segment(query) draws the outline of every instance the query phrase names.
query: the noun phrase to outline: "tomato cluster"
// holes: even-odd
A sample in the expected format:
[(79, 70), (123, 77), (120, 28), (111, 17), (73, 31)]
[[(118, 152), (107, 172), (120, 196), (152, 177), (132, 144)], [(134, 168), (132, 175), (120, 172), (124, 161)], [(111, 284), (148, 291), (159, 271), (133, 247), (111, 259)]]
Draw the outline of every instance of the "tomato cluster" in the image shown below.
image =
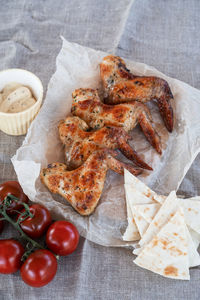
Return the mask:
[[(25, 247), (18, 241), (14, 239), (6, 239), (0, 240), (0, 273), (8, 274), (13, 273), (20, 269), (21, 276), (24, 282), (33, 287), (40, 287), (49, 283), (55, 276), (57, 269), (57, 259), (55, 255), (64, 256), (73, 253), (78, 246), (79, 238), (79, 233), (75, 226), (71, 223), (64, 220), (52, 222), (52, 220), (49, 210), (42, 205), (36, 204), (28, 206), (29, 211), (29, 215), (27, 218), (25, 211), (26, 206), (22, 203), (28, 203), (28, 199), (17, 181), (9, 181), (0, 185), (0, 202), (4, 204), (4, 199), (11, 194), (19, 200), (12, 201), (12, 197), (9, 206), (5, 211), (12, 219), (16, 218), (16, 222), (25, 235), (28, 236), (30, 241), (33, 239), (40, 238), (45, 234), (46, 248), (42, 247), (29, 254), (29, 255), (24, 262), (22, 261), (25, 254)], [(3, 229), (4, 221), (0, 221), (0, 233)]]

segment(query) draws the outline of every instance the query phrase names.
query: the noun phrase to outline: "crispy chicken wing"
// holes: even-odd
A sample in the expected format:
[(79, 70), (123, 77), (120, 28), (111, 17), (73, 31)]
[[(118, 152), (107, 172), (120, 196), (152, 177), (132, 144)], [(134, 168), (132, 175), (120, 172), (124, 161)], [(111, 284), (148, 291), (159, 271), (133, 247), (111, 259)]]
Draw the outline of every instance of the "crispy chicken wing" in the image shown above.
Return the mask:
[(139, 76), (133, 75), (126, 67), (125, 62), (121, 58), (117, 56), (110, 55), (105, 57), (100, 65), (101, 79), (102, 79), (105, 92), (105, 103), (110, 104), (115, 104), (127, 102), (132, 101), (138, 101), (144, 103), (152, 100), (156, 100), (162, 117), (166, 127), (170, 133), (173, 129), (173, 113), (172, 104), (173, 96), (168, 84), (165, 80), (160, 78), (151, 76), (152, 77)]
[(105, 178), (108, 169), (111, 169), (119, 174), (123, 174), (125, 168), (126, 168), (135, 175), (138, 175), (142, 170), (136, 170), (131, 166), (127, 164), (123, 164), (114, 158), (115, 154), (114, 150), (102, 149), (92, 153), (82, 166), (72, 171), (67, 171), (66, 165), (61, 163), (54, 163), (50, 164), (47, 168), (42, 169), (40, 176), (42, 181), (48, 188), (51, 192), (59, 194), (65, 198), (73, 207), (77, 211), (82, 215), (88, 215), (92, 213), (97, 205), (101, 195), (104, 185)]
[(124, 131), (128, 131), (132, 129), (139, 123), (143, 132), (150, 143), (156, 150), (160, 154), (162, 153), (160, 139), (157, 133), (152, 125), (152, 118), (149, 109), (142, 103), (134, 101), (129, 103), (125, 103), (116, 105), (107, 105), (102, 103), (98, 95), (97, 90), (89, 89), (76, 89), (72, 94), (73, 99), (72, 104), (72, 114), (79, 117), (85, 121), (90, 127), (94, 129), (98, 129), (107, 126), (112, 126), (123, 127)]
[(77, 168), (82, 165), (89, 155), (100, 148), (119, 149), (126, 157), (134, 162), (138, 166), (145, 169), (152, 170), (152, 168), (146, 164), (130, 146), (128, 142), (131, 138), (128, 134), (123, 128), (109, 126), (103, 127), (96, 131), (85, 131), (89, 129), (85, 121), (82, 120), (78, 117), (72, 117), (70, 116), (60, 122), (59, 126), (58, 126), (60, 138), (62, 142), (65, 146), (65, 153), (66, 163), (69, 170)]

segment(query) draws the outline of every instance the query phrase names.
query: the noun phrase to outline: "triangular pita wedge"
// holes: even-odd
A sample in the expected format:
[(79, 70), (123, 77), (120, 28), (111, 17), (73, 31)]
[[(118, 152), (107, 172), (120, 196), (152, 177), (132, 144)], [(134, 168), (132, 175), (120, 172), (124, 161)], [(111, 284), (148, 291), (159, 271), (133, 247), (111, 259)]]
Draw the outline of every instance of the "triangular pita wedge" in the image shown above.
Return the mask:
[(137, 227), (140, 234), (141, 239), (142, 237), (146, 231), (149, 225), (149, 224), (138, 212), (135, 208), (138, 206), (136, 205), (132, 207), (133, 217), (135, 221)]
[(124, 184), (126, 197), (127, 197), (131, 208), (131, 204), (134, 205), (139, 204), (143, 204), (158, 203), (154, 200), (153, 200), (146, 196), (137, 189), (138, 188), (129, 184)]
[(155, 216), (152, 221), (147, 230), (140, 241), (139, 240), (139, 245), (142, 247), (151, 241), (151, 240), (161, 229), (169, 220), (172, 217), (179, 207), (179, 202), (177, 199), (175, 191), (172, 191), (169, 195), (165, 200)]
[[(124, 176), (125, 184), (129, 184), (139, 191), (144, 195), (149, 198), (154, 202), (157, 202), (162, 203), (165, 201), (166, 197), (167, 196), (159, 195), (153, 191), (141, 181), (127, 170), (125, 168), (124, 172)], [(186, 199), (178, 198), (180, 200), (187, 201), (185, 202), (189, 201), (187, 209), (191, 209), (190, 214), (188, 210), (188, 213), (184, 212), (186, 220), (186, 224), (190, 226), (195, 231), (200, 234), (200, 217), (197, 217), (196, 211), (199, 215), (200, 213), (200, 196), (196, 196), (191, 198)], [(192, 220), (193, 220), (192, 224), (190, 224)], [(196, 214), (196, 217), (193, 215)]]
[(160, 204), (158, 203), (152, 203), (150, 204), (146, 204), (136, 205), (134, 208), (138, 213), (139, 214), (149, 223), (151, 223), (151, 222), (156, 214), (160, 207)]
[(141, 181), (136, 177), (129, 172), (128, 170), (124, 169), (124, 177), (125, 185), (130, 185), (136, 189), (137, 190), (141, 192), (144, 196), (148, 197), (151, 202), (157, 202), (161, 203), (163, 202), (165, 197), (160, 195), (159, 195), (153, 191), (148, 187)]
[[(137, 210), (138, 214), (139, 214), (149, 223), (142, 226), (147, 229), (149, 225), (153, 219), (160, 206), (161, 205), (157, 203), (153, 204), (144, 204), (135, 206), (135, 210)], [(188, 229), (189, 229), (189, 233), (191, 236), (195, 249), (197, 249), (200, 243), (200, 234), (199, 234), (187, 225)], [(134, 255), (138, 255), (140, 251), (140, 248), (138, 248), (133, 251)], [(137, 227), (138, 227), (137, 221), (136, 223)], [(143, 229), (143, 233), (144, 235), (144, 231)], [(142, 222), (144, 223), (143, 219)], [(192, 265), (193, 264), (189, 265), (192, 266)]]
[(185, 223), (186, 237), (187, 235), (188, 247), (188, 255), (189, 263), (189, 267), (193, 267), (198, 266), (200, 265), (200, 257), (198, 251), (197, 253), (197, 249), (193, 241), (190, 233), (186, 224)]
[(188, 229), (194, 244), (196, 249), (198, 249), (200, 242), (200, 234), (199, 234), (191, 228), (189, 228), (191, 227), (187, 225)]
[[(185, 220), (190, 232), (193, 241), (196, 248), (198, 248), (200, 241), (200, 215), (199, 217), (200, 211), (200, 196), (196, 196), (188, 199), (183, 199), (179, 198), (180, 201), (185, 201), (184, 203), (182, 202), (184, 209)], [(151, 203), (156, 201), (161, 203), (165, 201), (166, 196), (159, 195), (157, 194), (149, 188), (142, 182), (129, 172), (130, 171), (125, 170), (125, 182), (126, 186), (131, 185), (130, 189), (127, 187), (129, 190), (129, 199), (130, 197), (131, 189), (133, 193), (135, 189), (136, 189), (142, 193), (145, 197), (144, 203)], [(132, 214), (129, 207), (127, 205), (128, 226), (125, 233), (123, 237), (124, 240), (136, 240), (139, 238), (139, 234), (137, 230), (135, 222), (132, 218)], [(145, 212), (141, 214), (148, 222), (153, 214), (153, 209), (151, 209), (149, 213)], [(146, 200), (146, 196), (151, 201)], [(129, 211), (129, 217), (128, 214), (128, 209)], [(137, 251), (139, 252), (139, 248)]]
[[(198, 235), (198, 234), (190, 229), (190, 230), (189, 232), (188, 228), (186, 224), (186, 233), (189, 247), (188, 251), (189, 255), (189, 267), (194, 267), (200, 265), (200, 257), (196, 249), (197, 249), (198, 245), (199, 245), (199, 241), (197, 241)], [(148, 223), (145, 218), (145, 221), (144, 218), (137, 220), (135, 217), (136, 224), (140, 233), (141, 236), (143, 236), (149, 226), (151, 222), (150, 217)], [(145, 205), (137, 205), (135, 206), (135, 210), (140, 211), (144, 213), (144, 212), (148, 214), (149, 210), (140, 209), (140, 207), (144, 206), (145, 207), (152, 206), (155, 204), (147, 204)], [(142, 248), (137, 248), (133, 250), (133, 254), (137, 255), (141, 252)], [(142, 235), (139, 229), (139, 226), (143, 226), (142, 228), (143, 230)], [(151, 215), (151, 216), (153, 220), (153, 215), (155, 215), (155, 212), (154, 214), (152, 213)], [(190, 231), (193, 233), (191, 237)], [(151, 211), (151, 212), (153, 212), (152, 208)], [(193, 240), (194, 237), (194, 242)]]
[(142, 195), (140, 192), (135, 189), (135, 187), (128, 184), (126, 184), (124, 185), (125, 191), (126, 203), (127, 211), (127, 215), (128, 225), (125, 232), (123, 236), (123, 240), (128, 241), (134, 241), (139, 239), (140, 237), (140, 235), (137, 226), (136, 226), (131, 207), (136, 204), (147, 203), (152, 203), (152, 200), (147, 197)]
[(183, 207), (184, 211), (185, 220), (186, 224), (190, 226), (193, 230), (200, 234), (200, 201), (194, 200), (190, 199), (179, 199), (181, 207)]
[[(139, 204), (148, 203), (152, 203), (152, 200), (145, 196), (140, 193), (135, 187), (128, 184), (124, 184), (125, 190), (126, 199), (126, 203), (128, 203), (127, 207), (131, 207), (130, 208), (132, 215), (132, 221), (131, 219), (132, 224), (134, 223), (134, 232), (138, 232), (139, 233), (138, 229), (135, 223), (134, 216), (134, 208), (133, 210), (134, 205)], [(140, 236), (136, 239), (138, 240), (141, 236), (139, 235)], [(136, 227), (137, 230), (135, 230)], [(130, 222), (129, 223), (130, 225)]]
[[(200, 209), (200, 202), (196, 203), (197, 200), (191, 200), (195, 198), (183, 199), (178, 198), (179, 203), (181, 208), (183, 208), (185, 221), (187, 225), (193, 241), (196, 248), (197, 249), (200, 243), (200, 233), (194, 230), (198, 230), (200, 227), (200, 210), (198, 214), (198, 209)], [(154, 217), (160, 206), (161, 205), (157, 203), (151, 204), (144, 204), (135, 206), (135, 208), (142, 217), (150, 224)], [(194, 229), (190, 228), (191, 225)], [(197, 198), (199, 197), (194, 197)], [(193, 209), (196, 208), (195, 210)], [(147, 224), (146, 227), (148, 226)]]
[(135, 241), (139, 239), (140, 237), (140, 233), (139, 235), (138, 229), (135, 223), (133, 216), (127, 196), (126, 197), (126, 201), (127, 213), (127, 217), (128, 225), (124, 234), (122, 238), (123, 238), (124, 241)]
[(186, 228), (182, 211), (178, 210), (175, 214), (153, 239), (144, 247), (142, 251), (139, 255), (134, 261), (135, 264), (141, 267), (166, 277), (170, 278), (186, 280), (190, 279), (189, 271), (188, 248), (186, 232), (185, 228)]
[[(193, 267), (198, 266), (200, 265), (200, 258), (199, 253), (198, 253), (196, 244), (194, 242), (189, 230), (188, 229), (187, 224), (186, 226), (186, 233), (188, 244), (189, 245), (188, 248), (189, 263), (189, 267)], [(137, 248), (133, 250), (133, 254), (135, 255), (139, 255), (142, 251), (143, 248)]]

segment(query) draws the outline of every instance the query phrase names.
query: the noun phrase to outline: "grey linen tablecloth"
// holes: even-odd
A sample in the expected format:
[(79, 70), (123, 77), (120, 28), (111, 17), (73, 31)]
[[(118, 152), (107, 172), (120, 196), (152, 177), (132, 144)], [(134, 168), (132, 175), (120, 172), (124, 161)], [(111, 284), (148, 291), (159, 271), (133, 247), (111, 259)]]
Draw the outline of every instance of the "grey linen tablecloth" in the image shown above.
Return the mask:
[[(55, 59), (61, 46), (60, 34), (70, 41), (90, 47), (115, 53), (133, 60), (146, 63), (154, 66), (162, 72), (186, 82), (200, 89), (200, 0), (137, 0), (133, 1), (125, 0), (76, 0), (72, 1), (54, 0), (47, 1), (15, 0), (0, 0), (0, 69), (15, 67), (24, 68), (33, 72), (41, 78), (45, 88), (51, 76), (55, 70)], [(23, 283), (18, 272), (13, 275), (0, 275), (0, 300), (17, 299), (137, 299), (200, 299), (200, 267), (191, 269), (191, 282), (170, 280), (137, 267), (132, 263), (133, 257), (130, 250), (101, 247), (81, 238), (78, 249), (74, 254), (60, 259), (58, 271), (56, 277), (48, 286), (38, 289), (31, 288)], [(16, 178), (10, 159), (25, 137), (12, 137), (0, 132), (0, 182)], [(200, 195), (200, 170), (199, 166), (200, 156), (198, 156), (189, 171), (178, 192), (188, 196)], [(14, 236), (14, 232), (9, 226), (0, 237), (9, 237)]]

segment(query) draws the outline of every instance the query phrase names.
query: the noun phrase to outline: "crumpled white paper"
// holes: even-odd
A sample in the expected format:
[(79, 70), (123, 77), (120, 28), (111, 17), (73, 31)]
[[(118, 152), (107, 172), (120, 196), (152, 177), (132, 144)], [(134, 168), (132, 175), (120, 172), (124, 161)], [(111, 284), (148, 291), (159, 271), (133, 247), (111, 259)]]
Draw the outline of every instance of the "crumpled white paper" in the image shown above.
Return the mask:
[[(39, 177), (40, 169), (53, 162), (64, 162), (64, 152), (58, 134), (57, 126), (60, 120), (70, 114), (72, 91), (77, 88), (101, 88), (99, 64), (106, 53), (87, 48), (67, 41), (63, 38), (63, 45), (56, 61), (57, 69), (49, 83), (46, 98), (38, 116), (33, 122), (22, 145), (17, 151), (12, 160), (19, 181), (24, 191), (32, 201), (43, 204), (49, 208), (54, 218), (71, 220), (78, 228), (81, 235), (92, 241), (102, 245), (111, 246), (126, 246), (130, 245), (122, 240), (122, 235), (126, 227), (126, 213), (123, 176), (108, 171), (102, 196), (94, 213), (89, 217), (83, 217), (73, 210), (66, 200), (57, 195), (51, 194), (41, 182)], [(134, 140), (130, 143), (153, 168), (154, 172), (146, 172), (139, 178), (160, 194), (167, 194), (172, 190), (177, 190), (185, 175), (199, 151), (200, 147), (200, 91), (178, 80), (166, 76), (154, 68), (141, 63), (126, 61), (127, 65), (135, 75), (153, 75), (161, 77), (168, 81), (175, 99), (174, 103), (175, 111), (175, 127), (172, 134), (168, 134), (163, 124), (156, 105), (152, 103), (148, 104), (151, 110), (157, 131), (161, 136), (164, 150), (161, 158), (146, 140), (140, 129), (136, 127), (131, 133)], [(120, 159), (124, 159), (121, 154)]]

